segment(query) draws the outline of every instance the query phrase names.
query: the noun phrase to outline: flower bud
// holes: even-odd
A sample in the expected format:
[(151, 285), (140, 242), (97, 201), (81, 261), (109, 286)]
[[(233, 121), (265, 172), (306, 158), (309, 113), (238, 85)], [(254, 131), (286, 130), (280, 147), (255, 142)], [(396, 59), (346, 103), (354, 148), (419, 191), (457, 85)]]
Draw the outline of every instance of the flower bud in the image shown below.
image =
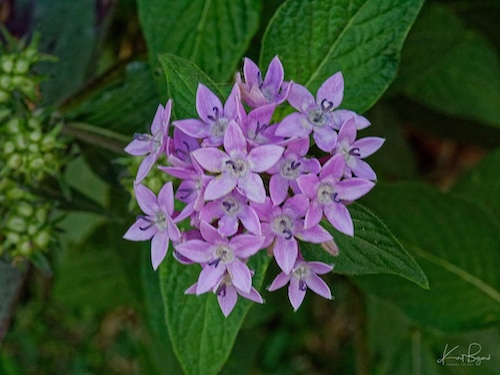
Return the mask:
[(20, 233), (24, 232), (26, 229), (26, 224), (25, 220), (20, 217), (16, 216), (12, 216), (8, 221), (7, 224), (7, 228), (8, 228), (15, 232)]
[(29, 72), (30, 65), (29, 61), (28, 61), (24, 59), (19, 59), (16, 63), (14, 69), (15, 73), (21, 74), (24, 75)]
[(6, 73), (11, 73), (13, 69), (14, 65), (14, 63), (13, 56), (4, 56), (1, 61), (0, 66), (2, 70)]
[(8, 101), (10, 97), (10, 95), (6, 92), (2, 90), (0, 90), (0, 103), (4, 103)]
[(7, 163), (8, 166), (12, 169), (17, 169), (21, 167), (22, 163), (22, 158), (20, 154), (13, 154), (9, 159)]
[(6, 127), (9, 132), (13, 134), (18, 133), (20, 132), (21, 126), (21, 119), (18, 117), (13, 117), (7, 122)]
[(30, 168), (34, 170), (42, 169), (45, 165), (43, 158), (37, 157), (30, 161)]
[(42, 132), (40, 130), (36, 130), (32, 132), (31, 132), (29, 136), (29, 139), (33, 142), (38, 142), (42, 137)]
[(7, 91), (11, 91), (11, 86), (13, 82), (12, 78), (10, 76), (2, 75), (4, 76), (0, 76), (0, 88), (2, 88), (6, 90)]
[(45, 249), (49, 243), (51, 237), (49, 232), (47, 231), (49, 230), (42, 230), (44, 231), (40, 231), (35, 237), (34, 240), (34, 244), (38, 247), (42, 249)]
[(23, 201), (25, 202), (20, 202), (17, 206), (17, 212), (21, 215), (25, 217), (29, 217), (33, 215), (34, 210), (32, 206), (27, 202)]
[(32, 251), (32, 245), (30, 241), (28, 240), (26, 240), (19, 244), (18, 249), (20, 255), (27, 256), (31, 255)]
[(4, 145), (3, 146), (3, 152), (6, 154), (10, 154), (14, 152), (16, 148), (14, 143), (10, 141), (5, 141)]

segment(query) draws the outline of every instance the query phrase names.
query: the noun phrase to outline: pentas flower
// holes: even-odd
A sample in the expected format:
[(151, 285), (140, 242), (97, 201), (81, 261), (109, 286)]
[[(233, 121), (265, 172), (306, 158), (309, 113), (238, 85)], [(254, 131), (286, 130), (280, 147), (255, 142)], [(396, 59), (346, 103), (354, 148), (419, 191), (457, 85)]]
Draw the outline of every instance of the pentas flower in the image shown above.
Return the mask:
[(326, 80), (320, 87), (317, 92), (316, 98), (311, 94), (307, 88), (301, 85), (294, 83), (288, 95), (287, 99), (291, 106), (301, 112), (288, 115), (284, 118), (276, 130), (276, 135), (288, 137), (293, 136), (299, 138), (308, 136), (312, 131), (317, 147), (326, 152), (330, 152), (335, 147), (337, 140), (337, 133), (335, 129), (335, 123), (332, 115), (332, 111), (339, 106), (343, 98), (344, 82), (342, 74), (338, 72)]
[[(250, 292), (245, 292), (233, 285), (230, 275), (226, 272), (218, 283), (212, 289), (217, 296), (218, 303), (225, 317), (226, 317), (231, 313), (235, 306), (239, 295), (254, 302), (262, 304), (264, 302), (261, 296), (256, 289), (252, 285)], [(185, 294), (196, 294), (197, 284), (196, 283), (186, 290)]]
[(370, 180), (376, 180), (376, 174), (366, 161), (362, 160), (362, 159), (371, 155), (381, 147), (385, 141), (383, 138), (377, 137), (367, 137), (356, 140), (357, 132), (354, 118), (350, 118), (344, 123), (339, 132), (337, 145), (333, 151), (334, 154), (341, 154), (345, 158), (346, 166), (345, 174), (348, 176), (354, 175), (358, 177)]
[(167, 142), (171, 111), (172, 102), (170, 99), (164, 107), (160, 104), (157, 109), (151, 127), (151, 134), (140, 134), (136, 133), (134, 136), (134, 140), (125, 147), (125, 151), (129, 154), (135, 156), (139, 156), (148, 154), (141, 163), (136, 178), (136, 184), (142, 181), (163, 152), (165, 152)]
[(278, 125), (270, 123), (272, 117), (276, 106), (275, 104), (269, 104), (254, 109), (247, 114), (245, 112), (243, 108), (240, 112), (241, 128), (248, 142), (252, 147), (267, 144), (282, 144), (285, 138), (276, 136), (275, 131)]
[(300, 194), (287, 199), (282, 207), (274, 206), (268, 197), (264, 204), (252, 204), (259, 215), (261, 219), (262, 233), (266, 237), (263, 247), (267, 247), (274, 243), (273, 248), (273, 254), (278, 265), (286, 274), (290, 273), (299, 255), (299, 248), (297, 238), (303, 241), (314, 243), (322, 243), (332, 240), (332, 236), (324, 229), (320, 225), (316, 225), (308, 229), (304, 229), (304, 218), (308, 204), (308, 200), (304, 195)]
[(218, 219), (218, 231), (220, 234), (228, 237), (234, 235), (238, 230), (240, 221), (245, 229), (254, 234), (261, 235), (261, 227), (258, 215), (255, 211), (248, 203), (248, 199), (234, 190), (231, 193), (217, 200), (205, 204), (201, 210), (200, 215), (201, 220), (211, 223), (214, 218)]
[(209, 182), (205, 191), (204, 200), (214, 200), (222, 197), (230, 193), (236, 187), (250, 200), (256, 202), (263, 202), (265, 198), (266, 194), (262, 177), (258, 174), (272, 167), (279, 159), (284, 151), (283, 147), (275, 145), (265, 145), (256, 147), (247, 153), (247, 143), (242, 131), (235, 121), (231, 121), (228, 126), (224, 138), (224, 152), (216, 148), (210, 147), (201, 148), (192, 152), (192, 156), (206, 171), (219, 174)]
[(373, 188), (374, 183), (368, 180), (357, 178), (351, 178), (340, 181), (344, 173), (345, 163), (343, 155), (335, 155), (322, 167), (319, 176), (312, 174), (303, 175), (298, 177), (297, 182), (300, 189), (311, 201), (310, 205), (308, 206), (304, 224), (305, 228), (311, 228), (317, 225), (321, 220), (324, 214), (328, 220), (335, 228), (344, 233), (352, 236), (354, 233), (354, 228), (351, 216), (345, 205), (345, 201), (352, 201), (358, 199)]
[(224, 106), (218, 97), (207, 87), (200, 83), (198, 86), (196, 97), (196, 108), (201, 120), (195, 119), (189, 119), (174, 121), (173, 124), (186, 134), (194, 138), (203, 139), (202, 146), (218, 146), (222, 145), (225, 133), (229, 123), (238, 119), (238, 107), (242, 105), (240, 99), (240, 93), (237, 85), (234, 85), (232, 90)]
[(241, 92), (242, 98), (250, 107), (255, 108), (271, 103), (280, 104), (285, 100), (293, 83), (284, 82), (284, 69), (279, 59), (276, 55), (270, 63), (264, 79), (262, 78), (262, 74), (259, 68), (252, 60), (245, 58), (243, 67), (244, 81), (242, 79), (240, 73), (237, 73), (236, 80)]
[(172, 215), (174, 211), (174, 198), (172, 182), (168, 182), (161, 189), (157, 198), (153, 192), (146, 187), (139, 184), (135, 185), (134, 189), (138, 205), (146, 215), (138, 216), (136, 221), (128, 230), (122, 238), (133, 241), (142, 241), (152, 239), (151, 246), (151, 259), (153, 268), (156, 270), (164, 258), (166, 254), (169, 244), (169, 240), (175, 241), (179, 241), (181, 237), (180, 232), (173, 220)]
[(207, 292), (211, 289), (218, 283), (227, 271), (233, 285), (244, 292), (250, 293), (251, 289), (251, 274), (249, 269), (244, 260), (253, 255), (261, 248), (265, 237), (248, 234), (242, 234), (234, 236), (230, 239), (220, 235), (216, 229), (208, 223), (201, 221), (200, 228), (201, 235), (204, 240), (193, 239), (176, 245), (176, 250), (185, 257), (197, 263), (206, 264), (201, 272), (197, 283), (196, 292), (197, 295)]
[(199, 148), (199, 144), (197, 140), (185, 134), (178, 128), (174, 126), (173, 136), (172, 138), (168, 137), (166, 150), (167, 158), (169, 163), (176, 167), (189, 169), (192, 168), (191, 152)]
[(301, 193), (296, 181), (299, 175), (310, 173), (318, 173), (321, 167), (319, 161), (313, 158), (309, 159), (304, 157), (307, 153), (309, 149), (309, 137), (301, 138), (290, 143), (287, 147), (281, 159), (270, 169), (267, 172), (272, 175), (269, 184), (270, 196), (274, 205), (278, 205), (284, 202), (288, 196), (290, 186), (294, 193)]
[(307, 290), (309, 288), (319, 295), (327, 299), (332, 299), (331, 291), (326, 283), (317, 275), (320, 274), (326, 274), (332, 271), (334, 265), (328, 265), (321, 262), (307, 262), (300, 258), (295, 263), (291, 272), (287, 274), (288, 273), (283, 272), (279, 274), (268, 288), (269, 291), (274, 291), (284, 286), (289, 283), (288, 292), (289, 300), (295, 311), (299, 308), (303, 301)]

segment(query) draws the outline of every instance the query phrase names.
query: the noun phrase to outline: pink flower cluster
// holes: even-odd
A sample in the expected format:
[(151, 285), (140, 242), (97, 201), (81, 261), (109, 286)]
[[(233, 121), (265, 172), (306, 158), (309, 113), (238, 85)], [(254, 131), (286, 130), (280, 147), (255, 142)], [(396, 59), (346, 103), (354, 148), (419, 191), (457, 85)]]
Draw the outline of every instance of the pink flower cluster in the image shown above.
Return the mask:
[[(338, 230), (352, 236), (355, 230), (347, 205), (373, 189), (376, 174), (363, 159), (380, 148), (385, 140), (374, 136), (356, 140), (357, 131), (371, 125), (367, 119), (349, 110), (337, 109), (343, 98), (344, 83), (342, 74), (338, 72), (325, 81), (314, 96), (301, 84), (284, 81), (284, 68), (276, 56), (271, 62), (264, 78), (256, 64), (249, 59), (244, 60), (243, 77), (239, 74), (229, 96), (224, 104), (209, 88), (199, 83), (196, 98), (196, 108), (199, 118), (170, 121), (172, 101), (158, 108), (151, 127), (151, 134), (137, 134), (125, 150), (132, 155), (147, 155), (142, 162), (135, 181), (135, 191), (138, 204), (143, 212), (123, 237), (133, 241), (151, 240), (152, 267), (156, 270), (164, 258), (171, 239), (176, 260), (186, 264), (199, 263), (202, 269), (197, 282), (185, 292), (198, 295), (211, 291), (216, 294), (223, 313), (226, 317), (235, 306), (238, 295), (259, 303), (264, 301), (252, 284), (253, 273), (247, 265), (248, 258), (267, 248), (282, 271), (267, 289), (273, 291), (288, 284), (289, 299), (295, 310), (300, 306), (308, 288), (331, 300), (330, 288), (318, 275), (330, 272), (334, 266), (318, 262), (305, 262), (299, 249), (300, 241), (320, 244), (333, 242), (331, 234), (320, 225), (324, 217)], [(161, 154), (166, 154), (169, 165), (158, 168), (181, 181), (175, 193), (172, 182), (166, 183), (157, 196), (141, 183)], [(296, 110), (279, 121), (273, 121), (274, 110), (286, 101)], [(316, 145), (323, 153), (324, 165), (310, 153), (310, 133)], [(177, 223), (188, 219), (192, 229), (183, 233), (178, 229)], [(184, 204), (181, 212), (174, 211), (174, 198)]]

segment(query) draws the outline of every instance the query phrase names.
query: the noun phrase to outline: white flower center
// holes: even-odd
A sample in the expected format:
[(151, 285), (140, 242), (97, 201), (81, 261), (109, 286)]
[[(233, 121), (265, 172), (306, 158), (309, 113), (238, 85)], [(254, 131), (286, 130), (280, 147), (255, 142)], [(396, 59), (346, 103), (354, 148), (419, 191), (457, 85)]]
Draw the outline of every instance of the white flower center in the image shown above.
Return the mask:
[(237, 159), (232, 159), (225, 162), (227, 172), (234, 178), (238, 179), (244, 177), (247, 173), (249, 169), (249, 165), (247, 161), (245, 159), (239, 158)]
[(300, 162), (293, 160), (285, 159), (281, 165), (280, 171), (280, 175), (284, 178), (290, 180), (294, 180), (298, 177), (300, 170), (299, 168), (301, 164)]
[(293, 236), (294, 223), (293, 219), (286, 215), (279, 215), (273, 220), (272, 225), (272, 229), (274, 233), (283, 237), (288, 240), (292, 238)]
[(326, 182), (321, 184), (320, 185), (317, 191), (317, 198), (319, 203), (323, 205), (327, 205), (332, 203), (333, 202), (339, 203), (340, 201), (334, 187), (330, 183)]

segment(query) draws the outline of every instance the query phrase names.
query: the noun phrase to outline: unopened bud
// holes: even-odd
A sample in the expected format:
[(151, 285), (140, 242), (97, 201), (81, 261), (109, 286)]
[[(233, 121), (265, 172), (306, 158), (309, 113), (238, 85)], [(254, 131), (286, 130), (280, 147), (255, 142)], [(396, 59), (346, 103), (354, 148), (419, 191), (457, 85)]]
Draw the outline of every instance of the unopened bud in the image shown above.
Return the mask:
[(339, 249), (337, 245), (333, 239), (332, 240), (322, 243), (321, 246), (326, 251), (333, 256), (338, 256), (339, 254)]
[(34, 210), (32, 206), (29, 203), (25, 202), (20, 202), (17, 206), (17, 212), (21, 215), (25, 217), (29, 217), (33, 215)]
[(15, 151), (15, 147), (14, 143), (10, 141), (6, 141), (3, 146), (3, 152), (6, 154), (10, 154), (14, 152)]
[(0, 88), (3, 88), (4, 90), (11, 91), (11, 86), (13, 82), (12, 78), (10, 76), (4, 75), (2, 76), (0, 76)]
[(17, 154), (13, 154), (9, 159), (7, 163), (8, 166), (12, 169), (17, 169), (21, 167), (22, 163), (22, 159), (21, 155)]
[(11, 56), (5, 56), (2, 60), (0, 64), (2, 70), (6, 73), (11, 73), (13, 69), (14, 65), (13, 57)]
[(34, 242), (36, 246), (42, 249), (45, 249), (49, 243), (50, 241), (50, 234), (47, 230), (43, 230), (36, 235), (34, 239)]
[(21, 126), (21, 119), (17, 117), (13, 117), (7, 122), (6, 127), (9, 132), (13, 134), (18, 133), (20, 132)]
[(14, 70), (15, 72), (16, 73), (25, 75), (29, 70), (30, 64), (27, 60), (23, 59), (20, 59), (16, 62)]
[(8, 228), (15, 232), (20, 233), (24, 232), (26, 229), (26, 222), (22, 218), (17, 216), (13, 216), (8, 220), (7, 225)]

